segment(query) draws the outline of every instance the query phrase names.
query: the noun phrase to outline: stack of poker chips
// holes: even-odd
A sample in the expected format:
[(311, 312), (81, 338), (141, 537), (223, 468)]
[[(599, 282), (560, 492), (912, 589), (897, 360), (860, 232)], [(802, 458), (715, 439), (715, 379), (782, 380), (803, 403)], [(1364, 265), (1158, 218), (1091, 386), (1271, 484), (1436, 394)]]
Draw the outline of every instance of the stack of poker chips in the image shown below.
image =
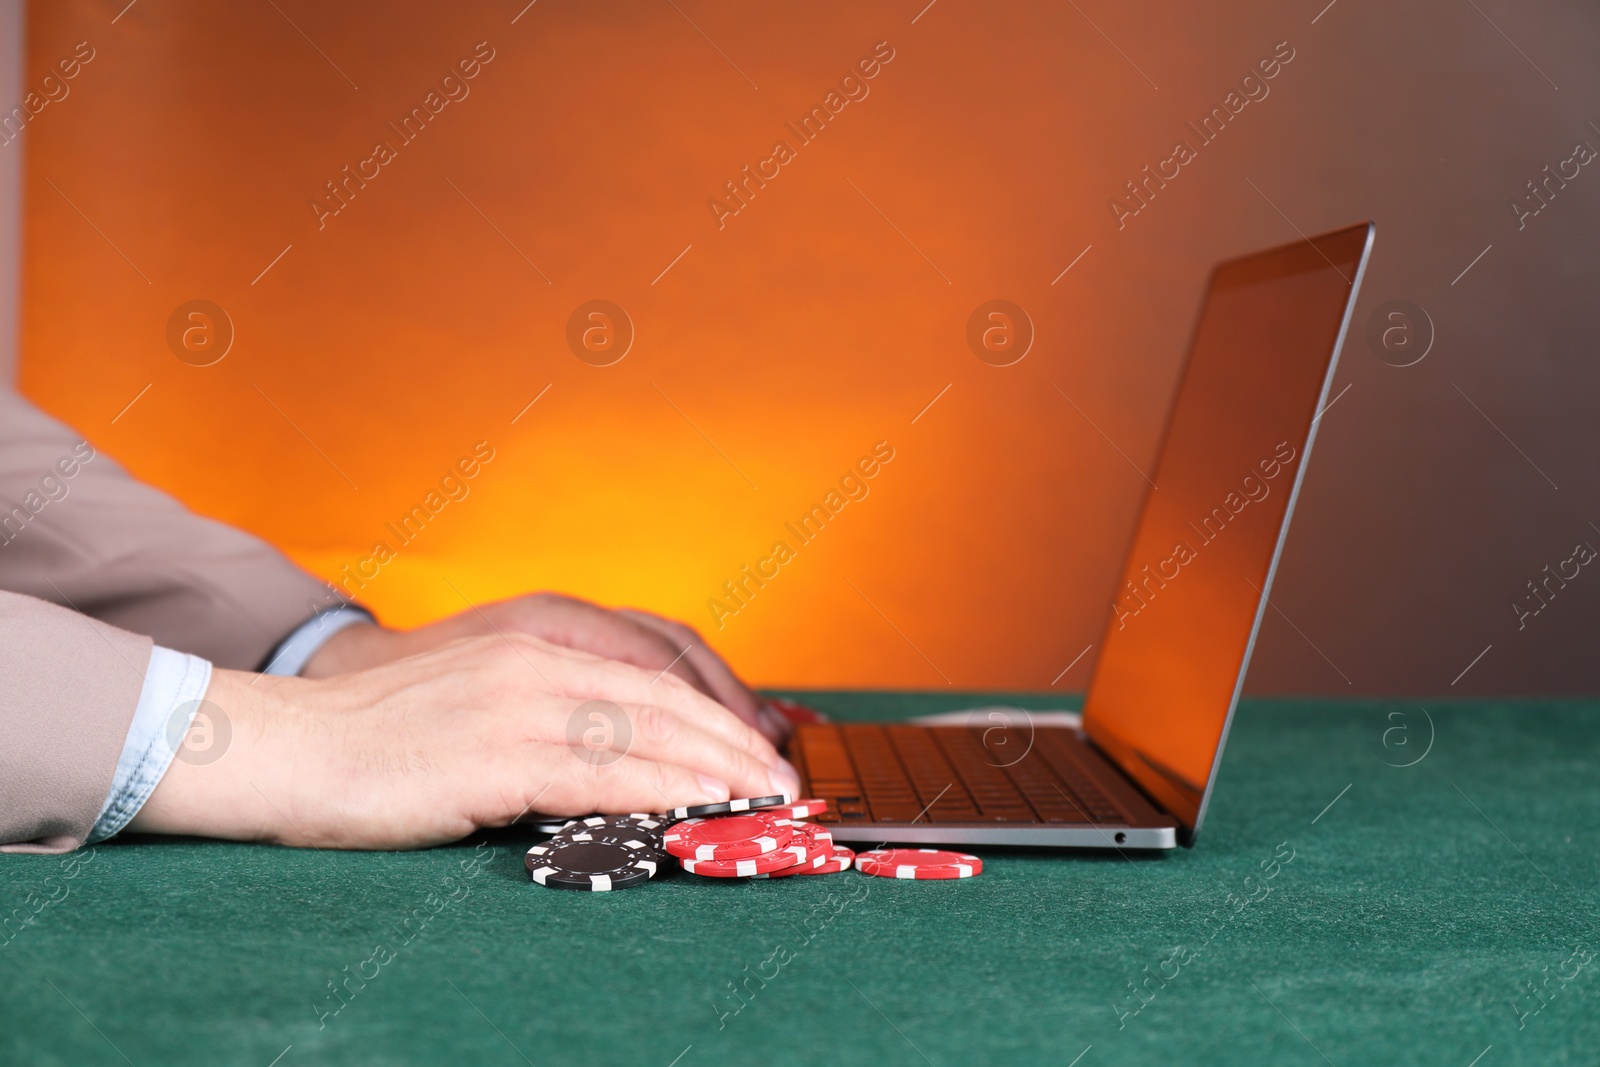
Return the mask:
[(682, 816), (663, 837), (663, 849), (678, 860), (683, 870), (699, 876), (721, 878), (771, 878), (838, 873), (852, 868), (856, 853), (834, 843), (831, 834), (823, 827), (803, 820), (827, 809), (824, 800), (791, 801), (787, 798), (773, 797), (747, 803), (743, 811), (730, 810), (678, 809), (671, 815)]
[(701, 877), (766, 879), (839, 873), (853, 868), (867, 875), (898, 879), (933, 880), (969, 878), (983, 872), (982, 860), (975, 855), (925, 848), (876, 849), (858, 854), (835, 843), (825, 827), (806, 820), (828, 809), (825, 801), (779, 795), (682, 808), (660, 815), (593, 816), (579, 820), (537, 819), (533, 825), (554, 836), (529, 850), (525, 862), (532, 880), (548, 888), (601, 891), (639, 886), (667, 868), (669, 855), (687, 872)]

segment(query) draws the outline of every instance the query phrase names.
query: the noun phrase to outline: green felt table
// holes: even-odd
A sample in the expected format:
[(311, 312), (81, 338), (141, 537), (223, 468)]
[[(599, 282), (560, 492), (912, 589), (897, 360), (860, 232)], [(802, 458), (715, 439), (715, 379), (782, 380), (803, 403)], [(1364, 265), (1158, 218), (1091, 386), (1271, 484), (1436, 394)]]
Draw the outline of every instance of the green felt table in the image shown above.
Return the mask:
[[(11, 1064), (618, 1064), (690, 1067), (734, 1063), (1366, 1064), (1600, 1063), (1600, 900), (1596, 894), (1600, 703), (1581, 701), (1445, 702), (1250, 701), (1241, 707), (1198, 847), (1155, 857), (990, 851), (982, 876), (958, 882), (906, 882), (858, 875), (721, 883), (680, 874), (612, 894), (555, 892), (529, 884), (521, 859), (528, 837), (508, 831), (425, 853), (352, 854), (147, 838), (112, 842), (73, 857), (0, 856), (0, 910), (32, 917), (0, 946), (0, 1063)], [(840, 719), (892, 718), (998, 700), (1034, 708), (1071, 706), (1064, 698), (993, 694), (795, 693)]]

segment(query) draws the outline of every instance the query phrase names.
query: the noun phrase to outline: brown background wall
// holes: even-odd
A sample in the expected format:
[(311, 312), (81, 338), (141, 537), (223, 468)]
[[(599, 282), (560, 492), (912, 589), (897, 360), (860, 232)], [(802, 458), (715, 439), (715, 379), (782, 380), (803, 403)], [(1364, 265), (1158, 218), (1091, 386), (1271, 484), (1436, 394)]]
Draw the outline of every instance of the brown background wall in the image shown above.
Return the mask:
[[(1597, 689), (1600, 577), (1585, 567), (1521, 630), (1512, 605), (1583, 540), (1600, 548), (1594, 416), (1600, 166), (1586, 166), (1520, 231), (1509, 202), (1582, 141), (1600, 148), (1600, 18), (1585, 4), (1242, 2), (1220, 5), (899, 3), (778, 9), (705, 4), (327, 5), (78, 0), (31, 9), (28, 85), (87, 40), (96, 56), (28, 128), (21, 388), (145, 476), (202, 510), (255, 530), (328, 578), (360, 560), (477, 440), (496, 449), (465, 500), (450, 504), (359, 593), (388, 619), (408, 624), (527, 588), (550, 587), (687, 616), (759, 683), (1081, 689), (1098, 640), (1121, 551), (1209, 264), (1218, 259), (1369, 217), (1379, 222), (1375, 255), (1302, 500), (1251, 680), (1256, 691), (1548, 692)], [(719, 631), (706, 604), (880, 439), (896, 456), (829, 528)], [(855, 101), (720, 230), (706, 202), (883, 40), (895, 54)], [(1283, 41), (1295, 57), (1193, 162), (1120, 230), (1108, 202)], [(483, 40), (494, 60), (323, 229), (307, 202), (375, 142)], [(570, 313), (594, 297), (624, 306), (638, 335), (625, 359), (602, 369), (576, 359), (563, 337)], [(967, 316), (993, 297), (1027, 308), (1038, 340), (1015, 366), (990, 367), (966, 349)], [(200, 297), (225, 308), (237, 333), (226, 359), (200, 368), (174, 357), (165, 335), (174, 308)], [(1425, 359), (1397, 368), (1367, 347), (1365, 324), (1391, 298), (1421, 305), (1437, 333)]]

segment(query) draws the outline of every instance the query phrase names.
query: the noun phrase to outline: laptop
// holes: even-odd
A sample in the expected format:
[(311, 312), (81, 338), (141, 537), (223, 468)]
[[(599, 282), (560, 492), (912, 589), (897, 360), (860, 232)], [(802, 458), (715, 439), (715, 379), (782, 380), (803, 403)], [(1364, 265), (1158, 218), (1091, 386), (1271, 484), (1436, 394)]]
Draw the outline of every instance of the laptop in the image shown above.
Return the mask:
[(1368, 222), (1219, 264), (1213, 271), (1113, 601), (1082, 711), (1081, 728), (982, 718), (970, 724), (820, 723), (799, 726), (788, 751), (802, 778), (802, 795), (826, 799), (830, 809), (819, 817), (839, 841), (1160, 850), (1192, 845), (1200, 829), (1304, 473), (1372, 244), (1375, 228)]

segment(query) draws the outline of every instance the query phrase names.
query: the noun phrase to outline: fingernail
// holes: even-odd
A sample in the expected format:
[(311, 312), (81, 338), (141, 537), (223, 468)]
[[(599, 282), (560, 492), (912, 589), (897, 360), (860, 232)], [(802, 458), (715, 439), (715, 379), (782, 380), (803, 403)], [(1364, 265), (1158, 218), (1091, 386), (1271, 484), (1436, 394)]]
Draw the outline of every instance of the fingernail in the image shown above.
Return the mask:
[(729, 799), (730, 791), (727, 783), (704, 774), (697, 774), (698, 781), (709, 798), (707, 802), (712, 803), (720, 803)]
[(792, 765), (780, 757), (778, 764), (771, 769), (769, 776), (775, 794), (786, 794), (792, 797), (798, 796), (800, 785), (800, 779)]

